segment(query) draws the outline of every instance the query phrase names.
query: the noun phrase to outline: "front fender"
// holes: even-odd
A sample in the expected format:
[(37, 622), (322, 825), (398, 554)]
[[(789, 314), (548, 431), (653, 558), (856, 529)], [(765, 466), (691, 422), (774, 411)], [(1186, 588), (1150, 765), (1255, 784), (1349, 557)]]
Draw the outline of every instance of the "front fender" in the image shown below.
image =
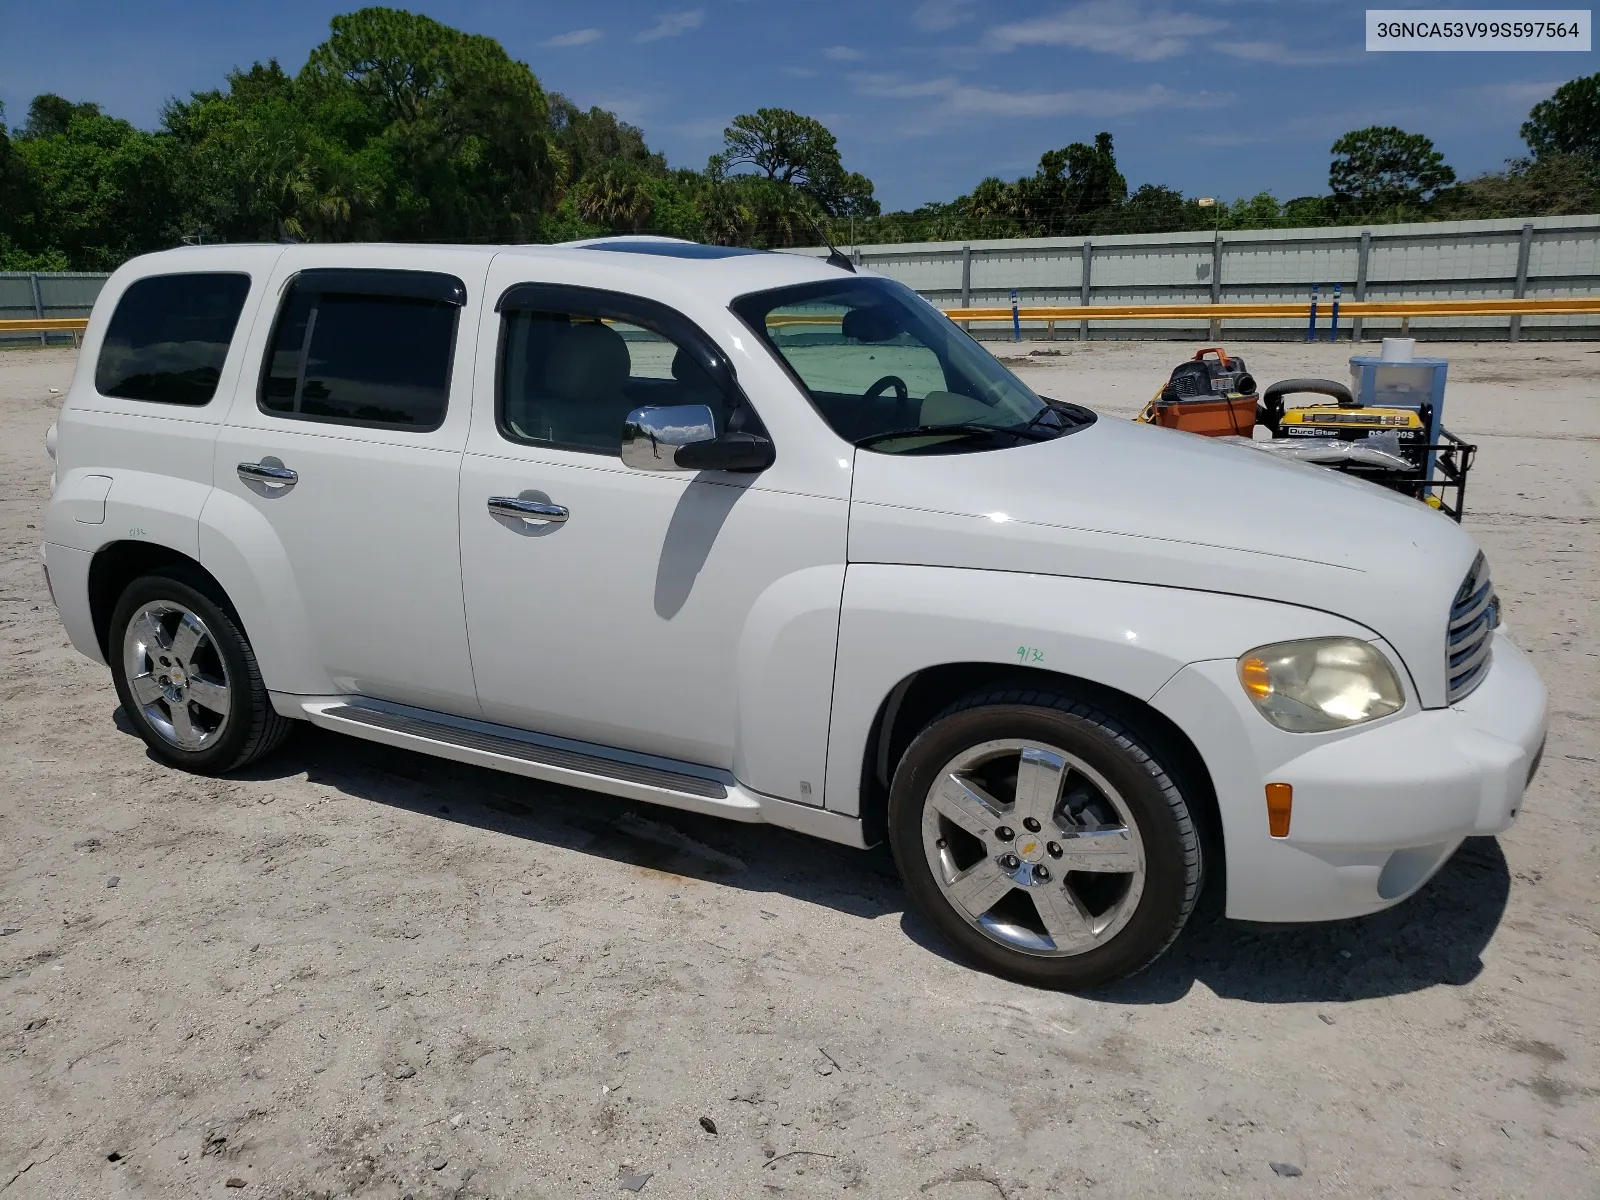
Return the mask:
[(1374, 637), (1364, 626), (1317, 610), (1241, 597), (1111, 581), (967, 569), (853, 563), (846, 571), (829, 731), (826, 806), (859, 817), (862, 767), (874, 720), (885, 698), (901, 681), (929, 668), (958, 663), (1019, 667), (1084, 679), (1147, 702), (1183, 667), (1198, 660), (1232, 658), (1257, 645), (1311, 636)]
[(779, 578), (754, 601), (741, 633), (737, 655), (737, 734), (733, 772), (740, 781), (758, 792), (805, 804), (823, 804), (830, 694), (834, 685), (834, 657), (845, 568), (841, 563), (808, 567)]

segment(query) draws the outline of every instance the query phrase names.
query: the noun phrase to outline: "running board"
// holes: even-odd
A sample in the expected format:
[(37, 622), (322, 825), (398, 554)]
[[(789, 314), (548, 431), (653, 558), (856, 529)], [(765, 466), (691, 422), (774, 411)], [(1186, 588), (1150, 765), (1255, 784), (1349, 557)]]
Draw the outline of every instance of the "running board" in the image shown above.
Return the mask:
[(748, 823), (768, 823), (859, 848), (865, 846), (860, 820), (744, 789), (728, 772), (648, 756), (616, 752), (475, 721), (339, 699), (298, 699), (295, 707), (315, 725), (378, 743), (536, 779)]

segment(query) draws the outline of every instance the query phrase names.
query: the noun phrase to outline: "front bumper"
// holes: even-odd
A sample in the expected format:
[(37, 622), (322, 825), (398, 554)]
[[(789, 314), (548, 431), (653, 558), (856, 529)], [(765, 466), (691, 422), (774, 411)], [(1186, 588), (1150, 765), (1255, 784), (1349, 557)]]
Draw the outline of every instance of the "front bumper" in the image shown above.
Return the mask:
[[(1372, 725), (1320, 736), (1277, 731), (1255, 711), (1237, 683), (1234, 662), (1202, 662), (1185, 668), (1157, 694), (1152, 704), (1190, 734), (1212, 775), (1221, 811), (1227, 863), (1227, 916), (1257, 922), (1316, 921), (1356, 916), (1384, 909), (1417, 891), (1467, 836), (1500, 833), (1513, 822), (1543, 747), (1547, 694), (1530, 662), (1502, 631), (1496, 632), (1491, 669), (1475, 691), (1450, 708), (1408, 711)], [(1269, 781), (1292, 784), (1294, 800), (1289, 837), (1270, 837), (1263, 789)]]

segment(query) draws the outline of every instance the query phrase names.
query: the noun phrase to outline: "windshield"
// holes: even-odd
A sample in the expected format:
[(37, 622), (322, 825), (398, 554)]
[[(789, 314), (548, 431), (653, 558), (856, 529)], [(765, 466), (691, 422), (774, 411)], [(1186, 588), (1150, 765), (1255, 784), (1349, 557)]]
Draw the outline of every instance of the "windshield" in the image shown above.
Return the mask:
[(764, 338), (807, 391), (816, 408), (837, 434), (863, 448), (885, 453), (943, 453), (991, 449), (1059, 436), (1094, 420), (1089, 411), (1042, 400), (961, 329), (906, 286), (885, 278), (859, 276), (750, 294), (735, 300), (731, 308), (748, 326)]

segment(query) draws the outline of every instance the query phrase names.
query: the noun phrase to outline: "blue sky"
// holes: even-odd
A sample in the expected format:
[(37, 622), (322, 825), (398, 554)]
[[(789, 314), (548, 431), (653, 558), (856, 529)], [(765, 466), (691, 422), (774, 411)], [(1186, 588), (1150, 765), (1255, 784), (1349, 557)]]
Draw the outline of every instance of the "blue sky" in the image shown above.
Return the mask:
[[(456, 27), (496, 37), (552, 90), (612, 109), (641, 128), (672, 165), (703, 166), (730, 116), (762, 106), (788, 107), (818, 117), (837, 134), (847, 167), (872, 177), (887, 209), (954, 197), (990, 173), (1009, 178), (1032, 170), (1041, 152), (1109, 129), (1128, 183), (1161, 182), (1190, 194), (1235, 197), (1269, 189), (1281, 198), (1325, 191), (1329, 144), (1343, 131), (1389, 123), (1429, 135), (1463, 177), (1493, 169), (1523, 149), (1516, 131), (1531, 105), (1568, 79), (1600, 70), (1594, 53), (1366, 53), (1362, 5), (1345, 0), (1175, 0), (1171, 4), (1093, 0), (1077, 3), (1017, 3), (1010, 0), (684, 0), (675, 4), (460, 1), (410, 6)], [(326, 34), (328, 17), (358, 4), (307, 0), (238, 5), (192, 0), (0, 0), (0, 98), (13, 125), (40, 90), (93, 101), (141, 126), (153, 126), (166, 97), (218, 85), (229, 68), (274, 56), (292, 71)]]

